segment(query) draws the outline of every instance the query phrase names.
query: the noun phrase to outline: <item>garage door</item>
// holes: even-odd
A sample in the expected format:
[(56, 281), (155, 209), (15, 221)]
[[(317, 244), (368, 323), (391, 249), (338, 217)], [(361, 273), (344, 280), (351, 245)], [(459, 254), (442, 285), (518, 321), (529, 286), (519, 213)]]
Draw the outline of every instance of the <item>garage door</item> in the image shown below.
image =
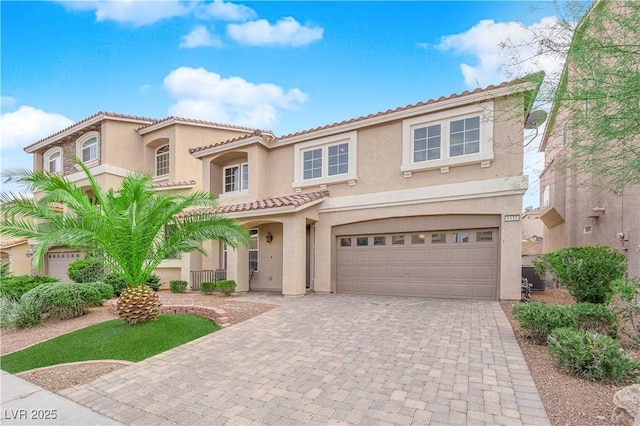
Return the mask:
[(64, 282), (71, 282), (67, 274), (68, 267), (71, 262), (85, 256), (78, 252), (49, 252), (47, 255), (47, 275), (58, 279)]
[(498, 270), (498, 228), (446, 231), (431, 231), (389, 234), (349, 235), (337, 237), (337, 289), (339, 293), (369, 294), (495, 300), (497, 296)]

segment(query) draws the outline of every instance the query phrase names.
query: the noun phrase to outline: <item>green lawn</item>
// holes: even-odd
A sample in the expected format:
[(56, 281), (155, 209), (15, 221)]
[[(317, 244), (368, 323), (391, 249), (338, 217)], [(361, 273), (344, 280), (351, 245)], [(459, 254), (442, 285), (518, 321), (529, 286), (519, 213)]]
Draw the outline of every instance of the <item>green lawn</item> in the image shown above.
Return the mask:
[(160, 315), (156, 321), (133, 325), (127, 325), (120, 318), (93, 325), (55, 338), (16, 352), (0, 357), (0, 368), (12, 374), (36, 368), (64, 363), (90, 360), (109, 359), (126, 360), (136, 362), (157, 354), (218, 330), (219, 328), (213, 321), (199, 316), (184, 314)]

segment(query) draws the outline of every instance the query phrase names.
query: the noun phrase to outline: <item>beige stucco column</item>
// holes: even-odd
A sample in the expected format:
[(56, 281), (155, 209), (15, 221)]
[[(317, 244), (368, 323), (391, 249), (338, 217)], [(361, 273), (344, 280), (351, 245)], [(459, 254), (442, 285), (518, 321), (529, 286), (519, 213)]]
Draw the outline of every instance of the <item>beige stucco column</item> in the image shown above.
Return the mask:
[(295, 214), (283, 220), (283, 295), (288, 296), (295, 296), (304, 295), (306, 291), (306, 222), (305, 217), (301, 214)]
[(321, 221), (315, 224), (315, 272), (314, 291), (317, 292), (328, 293), (332, 291), (331, 286), (331, 259), (332, 255), (331, 250), (331, 227), (325, 224)]
[(236, 292), (249, 292), (249, 283), (248, 276), (249, 272), (248, 255), (248, 250), (245, 246), (240, 246), (235, 250), (229, 248), (227, 252), (227, 279), (236, 281)]
[(498, 297), (503, 300), (517, 300), (521, 298), (520, 290), (520, 286), (522, 271), (522, 225), (521, 221), (504, 222), (504, 214), (502, 218), (501, 235), (501, 244), (500, 251), (501, 255), (500, 270), (500, 289)]

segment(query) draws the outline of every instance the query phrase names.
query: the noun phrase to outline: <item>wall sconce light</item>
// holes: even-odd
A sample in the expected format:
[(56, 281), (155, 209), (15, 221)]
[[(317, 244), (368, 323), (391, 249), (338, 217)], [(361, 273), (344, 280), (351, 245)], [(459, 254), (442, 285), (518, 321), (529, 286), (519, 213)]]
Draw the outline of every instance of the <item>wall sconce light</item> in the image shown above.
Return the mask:
[(270, 244), (272, 243), (273, 239), (273, 234), (272, 236), (271, 232), (268, 232), (266, 235), (266, 242)]

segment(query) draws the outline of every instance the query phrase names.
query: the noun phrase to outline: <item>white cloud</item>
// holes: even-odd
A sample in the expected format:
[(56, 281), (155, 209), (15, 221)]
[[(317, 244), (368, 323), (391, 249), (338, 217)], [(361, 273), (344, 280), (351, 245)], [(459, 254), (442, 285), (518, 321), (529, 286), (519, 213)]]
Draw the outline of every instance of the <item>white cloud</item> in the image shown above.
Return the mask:
[(177, 103), (170, 108), (169, 114), (251, 127), (269, 127), (275, 122), (278, 108), (289, 109), (294, 109), (307, 100), (307, 94), (295, 88), (286, 91), (277, 85), (266, 83), (255, 83), (249, 82), (240, 77), (223, 78), (218, 73), (210, 72), (203, 68), (179, 67), (164, 78), (164, 87), (170, 95), (177, 99)]
[(227, 21), (236, 21), (240, 22), (254, 19), (257, 15), (254, 10), (246, 6), (222, 1), (224, 0), (214, 0), (213, 2), (199, 7), (196, 11), (197, 16), (202, 19), (206, 19), (211, 17), (218, 20)]
[(69, 126), (75, 122), (61, 114), (51, 113), (29, 106), (21, 106), (18, 110), (0, 115), (0, 145), (1, 149), (9, 149), (17, 147), (23, 147), (37, 141)]
[(291, 17), (286, 17), (279, 20), (276, 24), (272, 25), (266, 20), (262, 19), (241, 24), (229, 24), (227, 27), (227, 34), (238, 43), (257, 46), (277, 45), (284, 46), (303, 46), (322, 39), (324, 30), (322, 27), (312, 26), (308, 24), (303, 26)]
[[(518, 22), (496, 22), (492, 20), (483, 20), (465, 32), (452, 35), (443, 36), (436, 48), (443, 51), (452, 51), (459, 54), (468, 54), (474, 56), (477, 61), (477, 65), (460, 64), (460, 69), (464, 77), (465, 83), (470, 88), (498, 83), (511, 78), (515, 75), (519, 76), (543, 70), (550, 76), (560, 73), (565, 59), (562, 55), (548, 53), (540, 54), (540, 46), (537, 42), (544, 36), (550, 36), (570, 39), (571, 33), (554, 31), (557, 26), (557, 17), (544, 17), (540, 21), (529, 26), (525, 26)], [(502, 48), (504, 42), (515, 48)]]
[(216, 37), (212, 36), (205, 26), (199, 25), (194, 28), (190, 33), (182, 37), (180, 45), (181, 48), (212, 47), (221, 47), (222, 43), (220, 39)]
[(131, 0), (119, 0), (115, 1), (107, 0), (100, 0), (98, 1), (65, 1), (61, 2), (68, 8), (78, 10), (87, 10), (94, 11), (97, 21), (105, 21), (110, 20), (122, 23), (131, 24), (138, 27), (155, 23), (162, 20), (185, 15), (193, 11), (194, 5), (180, 1), (172, 0), (147, 0), (143, 1)]

